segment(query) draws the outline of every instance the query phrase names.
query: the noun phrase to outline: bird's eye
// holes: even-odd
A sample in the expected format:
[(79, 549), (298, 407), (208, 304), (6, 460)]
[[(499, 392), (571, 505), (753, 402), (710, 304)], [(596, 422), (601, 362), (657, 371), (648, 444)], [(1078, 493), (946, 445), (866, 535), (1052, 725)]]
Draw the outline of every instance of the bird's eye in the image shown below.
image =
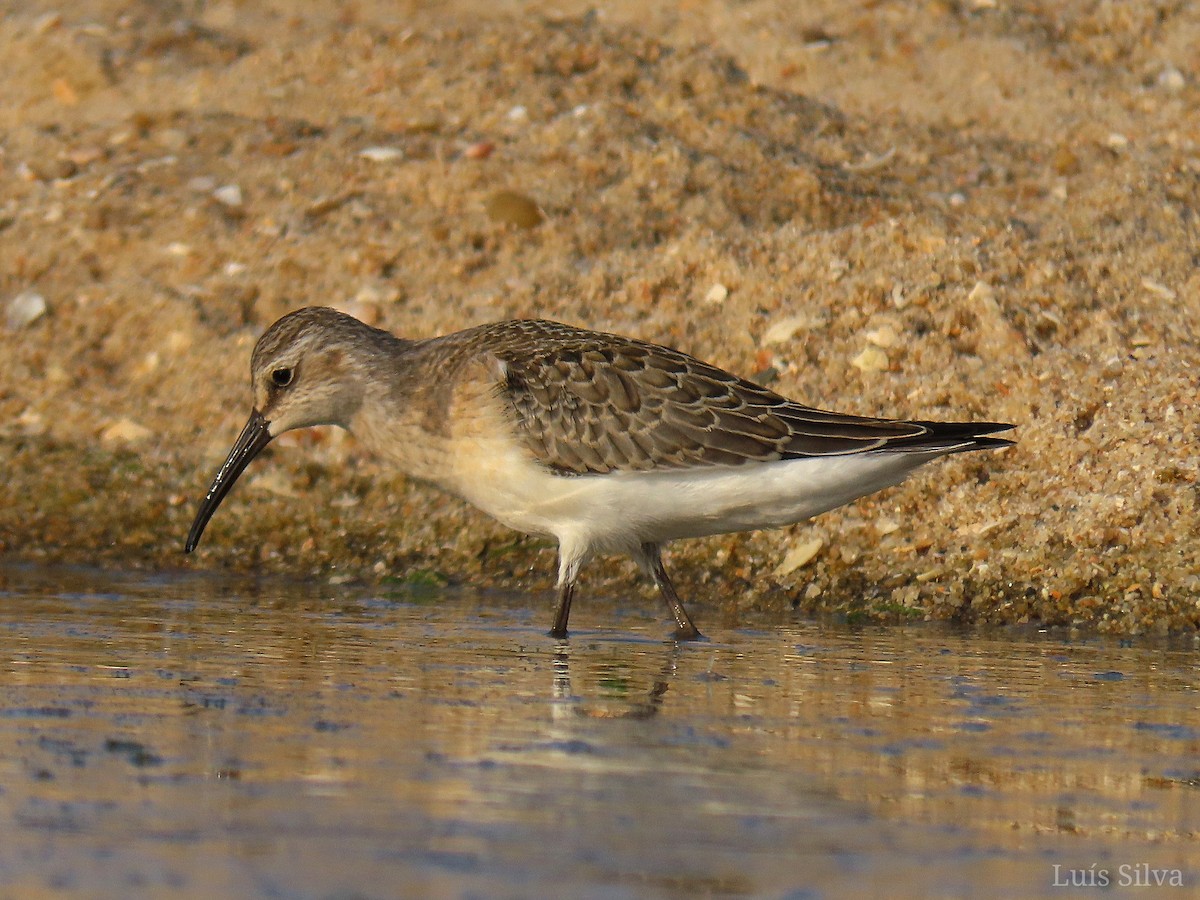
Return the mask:
[(282, 367), (272, 371), (271, 376), (272, 382), (279, 387), (286, 387), (293, 381), (293, 372), (292, 368)]

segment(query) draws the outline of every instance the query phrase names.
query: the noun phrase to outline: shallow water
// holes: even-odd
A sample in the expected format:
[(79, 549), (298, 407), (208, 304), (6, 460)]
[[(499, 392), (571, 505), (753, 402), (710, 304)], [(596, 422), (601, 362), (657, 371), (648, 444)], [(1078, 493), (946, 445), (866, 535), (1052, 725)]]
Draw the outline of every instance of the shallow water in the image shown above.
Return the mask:
[(720, 895), (1061, 896), (1072, 878), (1134, 889), (1147, 880), (1182, 880), (1184, 887), (1139, 889), (1138, 896), (1193, 895), (1200, 883), (1200, 677), (1193, 643), (1124, 642), (1011, 632), (969, 633), (931, 627), (856, 629), (824, 623), (762, 620), (757, 628), (723, 629), (701, 604), (694, 609), (708, 642), (676, 647), (653, 599), (641, 596), (617, 603), (586, 595), (577, 604), (569, 643), (547, 638), (551, 599), (449, 591), (396, 591), (3, 568), (0, 577), (0, 896), (242, 896), (247, 897), (542, 896), (627, 897)]

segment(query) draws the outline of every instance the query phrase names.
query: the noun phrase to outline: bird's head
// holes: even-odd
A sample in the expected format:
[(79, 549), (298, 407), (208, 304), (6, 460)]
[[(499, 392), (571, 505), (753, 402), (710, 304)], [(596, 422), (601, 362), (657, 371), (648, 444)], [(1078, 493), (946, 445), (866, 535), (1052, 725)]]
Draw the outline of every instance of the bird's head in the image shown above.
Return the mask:
[(272, 439), (289, 430), (331, 423), (345, 428), (363, 401), (367, 374), (365, 362), (381, 340), (395, 340), (347, 315), (329, 308), (311, 307), (292, 312), (275, 322), (259, 339), (251, 356), (251, 380), (255, 407), (201, 503), (184, 547), (187, 553), (195, 548), (206, 525), (241, 473)]

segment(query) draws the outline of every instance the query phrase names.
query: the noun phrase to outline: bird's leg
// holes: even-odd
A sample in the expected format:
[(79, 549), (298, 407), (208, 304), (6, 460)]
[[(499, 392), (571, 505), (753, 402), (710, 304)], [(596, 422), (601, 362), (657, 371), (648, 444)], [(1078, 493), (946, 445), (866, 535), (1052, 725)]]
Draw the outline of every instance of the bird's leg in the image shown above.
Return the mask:
[(563, 639), (568, 636), (567, 627), (575, 586), (574, 579), (561, 582), (558, 600), (555, 613), (554, 623), (549, 633), (552, 638)]
[(568, 636), (567, 628), (576, 582), (580, 569), (590, 556), (590, 550), (586, 544), (581, 545), (574, 541), (560, 538), (558, 560), (559, 565), (558, 580), (559, 595), (555, 613), (554, 623), (549, 633), (552, 638), (563, 639)]
[(641, 548), (646, 564), (676, 623), (676, 632), (675, 636), (677, 640), (696, 640), (703, 637), (692, 621), (677, 594), (662, 562), (660, 547), (653, 543), (644, 543)]

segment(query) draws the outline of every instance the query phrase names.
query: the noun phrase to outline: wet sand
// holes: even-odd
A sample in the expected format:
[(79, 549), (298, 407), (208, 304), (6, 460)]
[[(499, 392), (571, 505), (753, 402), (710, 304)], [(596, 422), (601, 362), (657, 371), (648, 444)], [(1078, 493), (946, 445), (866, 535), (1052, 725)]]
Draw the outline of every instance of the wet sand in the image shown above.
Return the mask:
[[(194, 506), (248, 411), (247, 360), (255, 338), (279, 314), (301, 305), (332, 304), (407, 336), (424, 336), (506, 316), (544, 316), (675, 345), (814, 405), (888, 416), (1006, 420), (1020, 425), (1016, 450), (942, 462), (900, 487), (784, 532), (689, 542), (675, 548), (673, 570), (701, 620), (734, 624), (745, 612), (790, 610), (885, 622), (1046, 623), (1124, 634), (1194, 630), (1200, 618), (1196, 445), (1198, 148), (1195, 55), (1200, 16), (1190, 5), (1059, 3), (808, 4), (614, 3), (591, 15), (577, 3), (291, 3), (176, 5), (88, 0), (68, 5), (34, 2), (0, 8), (0, 187), (0, 552), (13, 559), (132, 567), (222, 569), (372, 582), (387, 579), (545, 590), (554, 554), (546, 542), (517, 537), (436, 492), (380, 469), (339, 434), (282, 439), (216, 518), (197, 559), (179, 553)], [(587, 593), (627, 593), (635, 583), (630, 565), (617, 561), (586, 572)], [(790, 552), (818, 541), (806, 564), (781, 572)], [(634, 606), (657, 603), (638, 587)]]

